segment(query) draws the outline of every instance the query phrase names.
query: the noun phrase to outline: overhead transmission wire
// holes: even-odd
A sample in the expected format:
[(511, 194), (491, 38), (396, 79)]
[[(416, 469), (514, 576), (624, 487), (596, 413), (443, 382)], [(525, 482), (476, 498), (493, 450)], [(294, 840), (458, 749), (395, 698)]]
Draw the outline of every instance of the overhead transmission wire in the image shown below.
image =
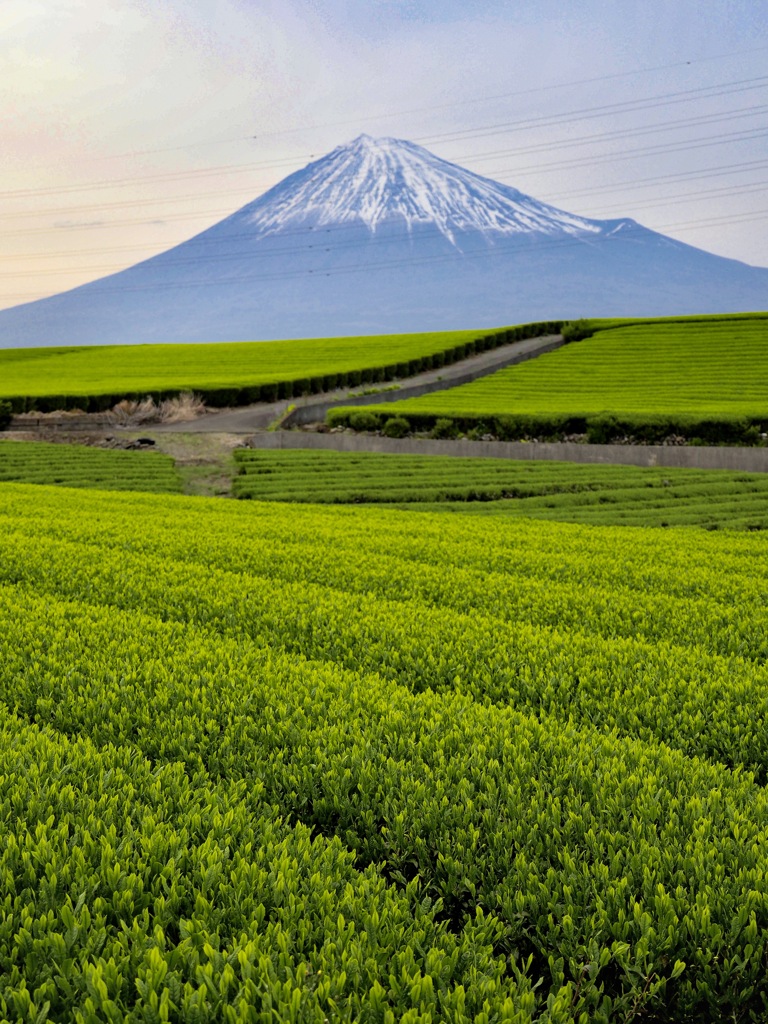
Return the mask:
[[(621, 139), (697, 126), (759, 115), (768, 111), (768, 104), (756, 107), (741, 108), (732, 111), (646, 126), (639, 129), (627, 129), (557, 142), (544, 143), (512, 150), (497, 151), (490, 154), (476, 154), (475, 159), (504, 156), (514, 153), (542, 152)], [(2, 215), (3, 219), (77, 212), (84, 210), (98, 210), (117, 209), (140, 205), (150, 205), (156, 203), (156, 199), (130, 199), (103, 203), (68, 206), (19, 211), (10, 211)], [(240, 194), (242, 189), (224, 191), (219, 190), (169, 197), (162, 202), (173, 203), (199, 200), (213, 195)]]
[(751, 170), (756, 167), (768, 167), (768, 156), (762, 159), (712, 167), (702, 170), (695, 170), (655, 176), (631, 180), (618, 185), (592, 186), (588, 188), (557, 195), (557, 199), (571, 199), (593, 194), (602, 194), (624, 191), (627, 187), (640, 188), (649, 188), (660, 183), (687, 180), (703, 180), (707, 178), (720, 176), (724, 172), (743, 173)]
[[(191, 290), (198, 291), (203, 288), (228, 286), (242, 282), (257, 283), (292, 279), (334, 277), (375, 270), (449, 262), (453, 262), (456, 257), (452, 252), (442, 256), (403, 257), (383, 262), (364, 264), (358, 261), (326, 270), (322, 268), (274, 273), (236, 275), (214, 280), (208, 278), (190, 281), (166, 281), (157, 283), (111, 286), (103, 283), (104, 279), (91, 283), (99, 285), (99, 292), (139, 293), (172, 290)], [(536, 252), (573, 247), (584, 244), (584, 237), (552, 240), (547, 242), (536, 242)], [(464, 259), (497, 258), (508, 254), (511, 247), (497, 246), (492, 249), (470, 252), (464, 251), (462, 255)], [(768, 209), (742, 219), (747, 222), (767, 218)], [(701, 225), (695, 223), (676, 226), (694, 228)], [(687, 244), (671, 239), (670, 244)], [(16, 298), (21, 301), (25, 300), (23, 295)], [(40, 295), (34, 294), (36, 300)], [(668, 230), (675, 226), (669, 225)]]
[[(661, 225), (653, 229), (643, 229), (655, 233), (676, 230), (697, 230), (721, 224), (744, 223), (765, 219), (768, 209), (741, 214), (729, 215)], [(229, 262), (242, 262), (244, 256), (242, 252), (224, 253), (203, 256), (184, 256), (180, 258), (169, 258), (168, 254), (174, 250), (167, 251), (149, 259), (165, 257), (162, 269), (193, 268), (198, 265), (208, 266)], [(284, 277), (301, 277), (315, 273), (319, 276), (339, 273), (343, 268), (334, 268), (329, 272), (319, 267), (294, 271), (283, 271), (274, 275), (245, 275), (238, 280), (280, 279)], [(247, 254), (248, 261), (267, 260), (308, 252), (306, 244), (287, 248), (281, 248)], [(27, 271), (11, 271), (4, 274), (4, 278), (38, 278), (46, 276), (60, 276), (67, 273), (80, 273), (79, 268), (65, 271), (55, 270)], [(582, 234), (580, 238), (536, 242), (536, 251), (554, 246), (580, 244), (589, 240), (589, 234)], [(403, 263), (429, 263), (442, 258), (424, 257), (405, 257), (382, 264), (367, 264), (368, 268), (389, 267)], [(361, 240), (334, 242), (333, 251), (365, 248), (368, 244), (368, 238)], [(87, 268), (89, 273), (102, 273), (108, 276), (135, 268), (110, 265)], [(512, 249), (501, 242), (488, 251), (483, 250), (479, 255), (504, 255)], [(128, 288), (131, 290), (150, 290), (157, 288), (181, 286), (177, 284), (168, 285), (161, 283)], [(313, 255), (331, 251), (331, 246), (325, 246), (322, 240), (315, 245)], [(218, 281), (199, 281), (193, 286), (216, 285), (222, 283)], [(477, 254), (462, 250), (462, 257), (467, 258)], [(328, 227), (327, 233), (341, 229)], [(444, 259), (455, 258), (453, 252)], [(618, 218), (628, 221), (632, 218)]]
[[(641, 100), (570, 111), (562, 116), (550, 116), (540, 119), (529, 119), (511, 123), (509, 131), (527, 130), (533, 127), (557, 127), (575, 121), (604, 116), (609, 107), (612, 113), (634, 113), (661, 105), (655, 101), (664, 100), (664, 104), (688, 102), (698, 99), (709, 99), (740, 92), (752, 91), (768, 86), (768, 75), (682, 92), (663, 94)], [(0, 190), (0, 199), (67, 194), (79, 191), (88, 191), (119, 186), (160, 182), (171, 182), (227, 173), (243, 173), (247, 171), (295, 166), (298, 161), (312, 159), (314, 154), (305, 155), (277, 160), (256, 161), (235, 165), (222, 165), (185, 171), (116, 179), (106, 179), (59, 187), (50, 186), (32, 189)], [(469, 130), (460, 141), (480, 137), (480, 133)], [(437, 139), (432, 137), (424, 137), (419, 140), (430, 144)]]
[[(441, 263), (454, 261), (456, 255), (450, 251), (440, 255), (399, 257), (378, 262), (362, 263), (359, 259), (352, 263), (325, 269), (321, 267), (297, 270), (282, 270), (278, 272), (235, 274), (211, 280), (209, 276), (203, 279), (182, 281), (170, 281), (114, 286), (98, 281), (99, 292), (137, 293), (171, 289), (176, 290), (197, 289), (211, 287), (224, 287), (244, 281), (252, 284), (269, 281), (308, 278), (334, 277), (373, 270)], [(538, 239), (522, 252), (538, 252), (572, 247), (588, 243), (589, 235), (578, 237), (558, 238), (545, 241)], [(494, 258), (505, 256), (514, 251), (521, 252), (519, 246), (500, 244), (492, 246), (484, 245), (481, 249), (461, 251), (463, 259)], [(761, 219), (768, 216), (768, 209), (753, 212), (745, 220)], [(276, 253), (252, 253), (248, 259), (273, 259)], [(665, 228), (706, 226), (701, 221), (683, 224), (669, 225)], [(354, 243), (347, 245), (334, 245), (334, 251), (344, 248), (358, 248), (360, 243)], [(669, 245), (686, 244), (670, 238)], [(291, 250), (281, 250), (277, 255), (289, 255)], [(206, 265), (211, 261), (205, 260)]]
[[(718, 144), (727, 139), (731, 141), (768, 136), (768, 130), (759, 129), (747, 132), (727, 133), (721, 133), (712, 137), (707, 137), (703, 140), (696, 140), (652, 148), (656, 152), (676, 152), (708, 145)], [(625, 159), (633, 150), (610, 154), (608, 157), (601, 157), (602, 162), (607, 159), (618, 160)], [(99, 271), (103, 270), (108, 272), (120, 269), (116, 266), (89, 268), (89, 272)], [(574, 161), (559, 162), (558, 167), (569, 166), (583, 162), (583, 157)], [(112, 204), (105, 204), (101, 207), (95, 209), (122, 208), (123, 202)], [(65, 212), (73, 212), (73, 208), (59, 208), (51, 212), (60, 213)], [(19, 273), (11, 272), (4, 276), (24, 276), (24, 272)], [(137, 201), (127, 201), (127, 205), (134, 205)], [(80, 272), (74, 269), (67, 273), (75, 273)], [(590, 158), (589, 163), (592, 163), (594, 158)], [(340, 230), (345, 226), (340, 225)], [(649, 152), (647, 149), (641, 152)], [(56, 271), (60, 273), (68, 272)]]
[[(647, 199), (643, 202), (632, 204), (633, 211), (659, 208), (675, 203), (688, 203), (696, 201), (704, 197), (725, 197), (732, 198), (759, 193), (768, 190), (768, 179), (757, 182), (747, 183), (744, 187), (735, 189), (731, 186), (725, 186), (720, 188), (699, 190), (687, 193), (678, 193), (654, 200)], [(625, 208), (625, 204), (614, 204), (600, 207), (602, 212), (621, 210)]]
[[(534, 87), (488, 96), (453, 101), (443, 104), (411, 109), (367, 118), (367, 120), (387, 120), (415, 113), (422, 113), (448, 109), (452, 110), (460, 106), (473, 105), (477, 103), (516, 98), (533, 94), (582, 85), (596, 84), (619, 79), (706, 63), (768, 51), (768, 44), (743, 50), (736, 51), (645, 68), (637, 68), (605, 75)], [(356, 118), (342, 121), (264, 132), (254, 138), (270, 138), (312, 130), (319, 128), (340, 127), (351, 124), (358, 125), (362, 119)], [(229, 141), (241, 141), (238, 139), (230, 139)]]
[[(713, 86), (654, 97), (641, 101), (631, 101), (621, 104), (604, 105), (600, 108), (586, 108), (582, 111), (571, 111), (558, 120), (550, 116), (507, 125), (505, 130), (516, 131), (537, 126), (552, 126), (556, 124), (603, 116), (607, 113), (629, 113), (660, 106), (667, 106), (673, 103), (687, 102), (693, 99), (707, 99), (763, 87), (768, 81), (768, 77), (764, 76), (758, 79), (746, 79), (739, 82), (727, 83), (723, 86)], [(677, 122), (668, 122), (653, 126), (645, 126), (639, 130), (614, 132), (569, 141), (566, 145), (582, 145), (592, 142), (663, 131), (706, 123), (713, 123), (727, 119), (733, 116), (747, 116), (751, 113), (758, 113), (762, 108), (743, 108), (730, 114), (703, 115)], [(653, 152), (676, 152), (687, 149), (716, 144), (725, 140), (739, 141), (762, 137), (766, 132), (754, 131), (748, 132), (727, 133), (702, 139), (689, 141), (684, 144), (654, 147)], [(191, 177), (200, 177), (225, 171), (238, 172), (257, 165), (250, 164), (239, 167), (204, 169), (170, 175), (161, 175), (140, 179), (123, 179), (122, 183), (133, 183), (151, 180), (179, 180)], [(703, 174), (688, 172), (681, 174), (656, 176), (650, 179), (641, 179), (640, 183), (668, 180), (708, 177), (729, 169), (743, 170), (752, 165), (763, 165), (763, 161), (753, 161), (746, 165), (731, 165), (725, 168), (709, 170)], [(115, 208), (140, 205), (152, 205), (156, 200), (136, 200), (106, 204), (96, 209)], [(37, 194), (59, 194), (62, 190), (44, 189), (40, 190), (17, 190), (11, 193), (2, 193), (7, 197), (11, 195), (16, 196)], [(487, 128), (452, 134), (465, 139), (482, 136), (482, 132), (488, 132)], [(563, 144), (545, 144), (528, 148), (521, 152), (549, 149), (561, 149)], [(690, 227), (728, 220), (732, 218), (716, 218), (685, 225), (674, 225)], [(93, 185), (68, 186), (64, 191), (71, 192), (93, 188)], [(258, 166), (271, 167), (277, 166), (285, 161), (265, 161)], [(624, 153), (610, 155), (614, 159), (621, 159), (638, 151), (628, 151)], [(82, 207), (56, 209), (55, 213), (79, 211)], [(114, 187), (115, 181), (100, 182), (99, 187)], [(578, 159), (565, 165), (576, 166), (581, 165), (585, 161)], [(747, 215), (746, 220), (762, 215), (763, 211)], [(604, 192), (609, 189), (582, 190), (582, 194), (587, 194), (591, 191)], [(744, 188), (743, 193), (759, 191), (759, 188)], [(502, 151), (485, 156), (503, 156), (507, 151)], [(620, 191), (627, 187), (626, 184), (609, 190)], [(524, 173), (525, 169), (515, 168), (516, 173)], [(499, 132), (503, 126), (491, 126)], [(188, 219), (188, 215), (182, 215), (177, 219)], [(40, 215), (40, 211), (33, 211), (31, 215)], [(542, 168), (535, 166), (534, 170), (541, 172)], [(221, 191), (217, 190), (213, 195), (222, 195)], [(639, 152), (648, 153), (649, 149), (645, 148)], [(710, 192), (721, 192), (725, 190), (710, 190)], [(592, 157), (587, 162), (592, 163)], [(51, 229), (43, 229), (47, 232)], [(115, 270), (121, 268), (109, 268)]]
[(613, 162), (636, 156), (647, 156), (688, 151), (721, 144), (725, 142), (750, 141), (768, 136), (768, 126), (731, 133), (721, 133), (699, 139), (651, 147), (642, 147), (589, 157), (579, 157), (559, 162), (553, 167), (543, 167), (539, 164), (516, 168), (516, 173), (526, 173), (532, 171), (539, 173), (552, 173), (559, 170), (593, 165), (597, 159), (602, 164), (609, 161)]
[(461, 141), (529, 129), (533, 127), (557, 127), (582, 120), (655, 109), (695, 100), (718, 98), (762, 88), (768, 83), (768, 75), (690, 90), (679, 91), (642, 99), (626, 101), (570, 111), (557, 115), (544, 115), (537, 118), (506, 122), (482, 128), (465, 129), (455, 132), (421, 137), (421, 142), (428, 145), (438, 142)]
[[(691, 202), (705, 196), (715, 196), (725, 194), (733, 197), (743, 195), (760, 193), (768, 190), (768, 178), (758, 182), (751, 182), (736, 191), (730, 186), (677, 194), (639, 204), (633, 204), (633, 209), (656, 208), (674, 203)], [(67, 257), (75, 255), (96, 255), (134, 252), (146, 249), (146, 244), (133, 244), (120, 246), (23, 254), (15, 258), (24, 261)], [(349, 230), (350, 224), (337, 225), (339, 226), (303, 227), (281, 230), (280, 237), (307, 237), (320, 238), (326, 233)], [(227, 242), (254, 237), (252, 231), (239, 231), (227, 233)], [(592, 218), (582, 214), (574, 216), (592, 220), (605, 220), (603, 216)], [(603, 207), (604, 210), (623, 209), (623, 204), (617, 204), (613, 207)], [(291, 249), (292, 252), (304, 251), (305, 247), (301, 249)], [(222, 256), (208, 257), (215, 260)]]
[(511, 99), (585, 85), (595, 84), (709, 63), (768, 51), (768, 44), (745, 49), (647, 67), (630, 69), (609, 74), (530, 87), (526, 89), (462, 99), (453, 99), (449, 102), (379, 114), (370, 114), (364, 117), (297, 126), (287, 129), (274, 129), (253, 134), (215, 139), (199, 140), (191, 143), (141, 150), (131, 150), (95, 158), (102, 161), (188, 150), (202, 146), (223, 145), (237, 142), (277, 138), (323, 129), (347, 126), (405, 117), (414, 114), (429, 113), (502, 100)]
[(715, 124), (724, 121), (740, 120), (746, 117), (757, 117), (768, 111), (768, 105), (764, 105), (746, 107), (711, 115), (705, 115), (668, 122), (660, 122), (655, 124), (600, 133), (587, 136), (569, 137), (564, 141), (551, 141), (493, 151), (486, 153), (475, 154), (475, 159), (483, 159), (505, 157), (511, 153), (522, 154), (544, 152), (577, 146), (591, 145), (647, 135), (653, 135), (668, 131), (699, 127), (703, 125)]
[[(768, 157), (764, 159), (716, 166), (701, 170), (696, 170), (628, 180), (619, 185), (593, 186), (589, 188), (557, 194), (542, 202), (549, 205), (595, 194), (600, 195), (625, 191), (628, 187), (646, 189), (665, 182), (696, 181), (720, 176), (725, 172), (736, 174), (747, 173), (756, 168), (768, 168)], [(232, 207), (221, 209), (195, 210), (194, 218), (225, 217), (233, 214)], [(82, 230), (105, 227), (103, 220), (82, 223), (55, 225), (58, 229)], [(3, 236), (39, 234), (51, 235), (52, 227), (39, 228), (25, 228), (14, 231), (3, 230)], [(186, 200), (233, 194), (241, 195), (242, 189), (225, 191), (218, 191), (181, 197)], [(137, 219), (111, 221), (109, 226), (121, 226), (153, 223), (144, 215)], [(192, 214), (186, 212), (177, 214), (163, 214), (162, 222), (177, 220), (190, 221)], [(154, 206), (158, 200), (152, 199), (131, 201), (131, 206)], [(67, 212), (96, 209), (90, 206), (71, 208)]]

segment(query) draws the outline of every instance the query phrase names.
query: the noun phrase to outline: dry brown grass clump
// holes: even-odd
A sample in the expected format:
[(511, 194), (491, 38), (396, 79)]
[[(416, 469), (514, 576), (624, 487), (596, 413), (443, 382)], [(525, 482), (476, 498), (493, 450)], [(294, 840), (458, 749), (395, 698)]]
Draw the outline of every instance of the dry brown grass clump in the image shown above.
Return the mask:
[(189, 392), (184, 392), (174, 398), (166, 399), (158, 404), (150, 397), (140, 400), (125, 399), (115, 405), (111, 412), (111, 419), (117, 424), (125, 426), (136, 426), (154, 423), (175, 423), (191, 421), (206, 412), (206, 408), (200, 396)]
[(169, 423), (190, 421), (205, 413), (206, 408), (201, 397), (191, 392), (183, 392), (177, 397), (164, 400), (159, 406), (160, 421)]
[(116, 404), (111, 411), (110, 419), (117, 424), (127, 426), (154, 422), (158, 422), (157, 416), (158, 408), (151, 397), (140, 401), (125, 399)]

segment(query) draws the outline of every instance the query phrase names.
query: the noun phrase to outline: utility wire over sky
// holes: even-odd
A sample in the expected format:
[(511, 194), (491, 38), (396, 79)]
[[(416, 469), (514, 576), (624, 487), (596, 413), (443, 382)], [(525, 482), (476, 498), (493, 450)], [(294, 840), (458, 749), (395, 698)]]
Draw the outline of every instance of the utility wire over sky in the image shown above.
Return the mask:
[[(94, 27), (86, 0), (61, 0), (56, 18), (43, 19), (26, 0), (9, 0), (0, 14), (0, 68), (16, 77), (0, 76), (0, 98), (7, 113), (0, 193), (0, 308), (38, 298), (115, 271), (178, 244), (250, 201), (290, 173), (362, 131), (411, 139), (441, 156), (587, 218), (633, 216), (647, 226), (717, 253), (768, 267), (768, 74), (768, 24), (750, 5), (715, 0), (704, 24), (696, 4), (682, 3), (674, 12), (651, 0), (641, 20), (632, 4), (618, 3), (608, 16), (597, 0), (583, 5), (577, 17), (562, 4), (521, 4), (504, 14), (496, 4), (352, 3), (281, 5), (223, 2), (169, 3), (160, 13), (137, 1), (106, 4), (104, 22)], [(79, 55), (76, 63), (61, 57), (68, 39)]]

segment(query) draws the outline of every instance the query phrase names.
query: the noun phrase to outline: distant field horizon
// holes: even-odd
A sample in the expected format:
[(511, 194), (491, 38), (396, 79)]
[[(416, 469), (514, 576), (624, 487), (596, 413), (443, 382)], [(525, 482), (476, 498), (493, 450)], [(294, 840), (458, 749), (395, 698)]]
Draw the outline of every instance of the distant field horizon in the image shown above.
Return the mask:
[[(16, 413), (30, 408), (45, 409), (72, 407), (72, 398), (88, 410), (90, 400), (118, 401), (122, 398), (151, 395), (166, 397), (185, 391), (199, 392), (214, 405), (246, 404), (299, 394), (332, 390), (336, 387), (404, 377), (451, 362), (498, 344), (560, 328), (560, 322), (482, 329), (276, 341), (228, 342), (123, 346), (0, 349), (0, 399), (12, 400)], [(300, 385), (280, 394), (271, 386), (290, 383)], [(108, 406), (97, 401), (90, 403), (97, 410)]]

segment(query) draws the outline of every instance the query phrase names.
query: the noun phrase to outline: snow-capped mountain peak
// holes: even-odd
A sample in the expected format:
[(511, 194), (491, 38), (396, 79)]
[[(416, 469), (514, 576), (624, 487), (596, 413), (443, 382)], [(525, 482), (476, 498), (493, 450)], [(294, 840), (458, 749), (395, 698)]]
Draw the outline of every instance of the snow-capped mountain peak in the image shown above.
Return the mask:
[(121, 271), (63, 293), (0, 312), (0, 346), (88, 345), (316, 338), (474, 329), (539, 320), (743, 311), (768, 308), (768, 268), (754, 268), (698, 250), (646, 228), (630, 219), (592, 220), (573, 215), (437, 157), (414, 143), (362, 135), (287, 177), (262, 196), (187, 241)]
[(432, 225), (453, 242), (457, 231), (475, 231), (504, 235), (542, 233), (547, 235), (599, 233), (605, 228), (600, 223), (556, 209), (514, 189), (481, 176), (442, 159), (412, 142), (390, 138), (376, 138), (363, 134), (287, 178), (235, 215), (261, 234), (271, 234), (288, 228), (363, 223), (372, 234), (385, 222), (405, 222), (409, 230), (415, 225)]

